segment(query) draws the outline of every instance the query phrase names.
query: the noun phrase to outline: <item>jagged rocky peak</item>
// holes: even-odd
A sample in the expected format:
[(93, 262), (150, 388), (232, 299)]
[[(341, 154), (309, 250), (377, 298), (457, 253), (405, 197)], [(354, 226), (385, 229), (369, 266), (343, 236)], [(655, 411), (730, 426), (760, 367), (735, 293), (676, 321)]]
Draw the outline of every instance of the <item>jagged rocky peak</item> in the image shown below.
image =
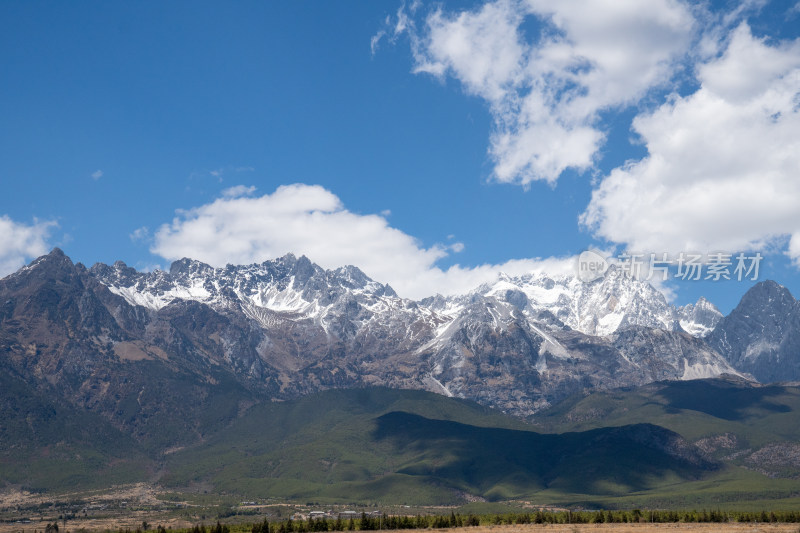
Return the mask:
[(35, 331), (34, 342), (48, 342), (66, 333), (71, 341), (85, 334), (92, 335), (103, 334), (112, 337), (119, 332), (95, 291), (101, 287), (90, 275), (81, 263), (75, 264), (62, 250), (55, 248), (49, 253), (36, 259), (10, 276), (0, 280), (0, 301), (4, 302), (5, 311), (0, 311), (0, 321), (5, 317), (16, 316), (29, 325), (37, 323), (47, 325), (27, 331)]
[(140, 273), (121, 263), (110, 266), (99, 264), (92, 267), (92, 274), (112, 291), (134, 304), (157, 310), (177, 299), (199, 301), (217, 308), (228, 308), (231, 303), (276, 311), (321, 313), (323, 308), (331, 305), (351, 292), (359, 293), (363, 298), (397, 297), (392, 288), (373, 281), (355, 266), (348, 266), (333, 270), (325, 270), (305, 256), (296, 257), (293, 253), (278, 258), (248, 265), (227, 265), (223, 268), (216, 268), (200, 261), (186, 258), (174, 262), (168, 272), (158, 271), (147, 273)]
[(772, 311), (783, 312), (792, 312), (798, 303), (789, 290), (785, 287), (771, 280), (766, 280), (756, 284), (745, 293), (736, 309), (749, 310), (762, 310), (768, 308)]
[(714, 331), (707, 338), (708, 343), (718, 351), (733, 365), (742, 370), (750, 373), (762, 382), (796, 380), (800, 378), (800, 305), (787, 288), (773, 281), (769, 280), (757, 284), (747, 291), (735, 309), (728, 315), (721, 319)]
[(349, 289), (357, 289), (366, 290), (377, 296), (384, 296), (398, 298), (397, 294), (391, 286), (387, 284), (382, 284), (373, 280), (368, 276), (358, 267), (351, 265), (347, 265), (331, 271), (331, 278), (338, 284)]
[(677, 312), (657, 289), (648, 283), (633, 279), (615, 266), (611, 266), (604, 276), (589, 283), (584, 283), (574, 275), (564, 274), (555, 276), (541, 273), (532, 273), (516, 276), (500, 274), (494, 282), (485, 284), (472, 293), (493, 298), (506, 303), (522, 311), (530, 318), (546, 315), (553, 318), (549, 322), (591, 335), (608, 335), (621, 328), (636, 326), (643, 326), (672, 330), (677, 329)]
[(440, 311), (445, 309), (448, 307), (450, 300), (449, 298), (437, 293), (433, 296), (426, 297), (422, 299), (417, 302), (420, 306), (431, 309), (436, 311)]
[(352, 265), (348, 265), (332, 270), (333, 277), (342, 283), (354, 288), (363, 288), (372, 280), (357, 267)]
[(13, 284), (23, 283), (34, 284), (38, 285), (45, 282), (56, 279), (64, 282), (69, 283), (85, 269), (81, 266), (76, 266), (71, 260), (60, 248), (53, 248), (49, 253), (38, 258), (4, 279)]
[[(93, 266), (90, 273), (132, 304), (158, 310), (176, 299), (201, 301), (213, 306), (226, 307), (232, 302), (278, 311), (324, 314), (324, 309), (353, 294), (361, 305), (377, 305), (381, 298), (394, 299), (399, 306), (410, 309), (406, 300), (400, 299), (391, 287), (372, 280), (356, 266), (349, 265), (327, 271), (304, 256), (296, 256), (290, 253), (278, 258), (251, 265), (227, 265), (223, 268), (215, 268), (203, 262), (187, 258), (175, 261), (167, 272), (159, 271), (141, 273), (119, 261), (110, 266), (99, 264)], [(711, 303), (703, 300), (694, 305), (678, 309), (668, 304), (663, 295), (648, 283), (632, 279), (613, 265), (602, 278), (586, 284), (570, 274), (554, 275), (531, 273), (515, 276), (500, 273), (493, 282), (484, 284), (467, 294), (444, 297), (439, 295), (422, 300), (414, 307), (421, 313), (432, 313), (453, 318), (475, 305), (493, 305), (497, 319), (502, 322), (512, 319), (512, 312), (521, 313), (528, 319), (549, 328), (574, 330), (590, 335), (604, 336), (627, 327), (642, 326), (671, 330), (682, 329), (696, 336), (707, 335), (721, 316)]]
[(241, 265), (227, 264), (224, 269), (225, 276), (233, 276), (244, 269), (252, 275), (260, 277), (268, 277), (274, 279), (279, 279), (289, 277), (298, 260), (296, 256), (292, 253), (288, 253), (283, 256), (270, 260), (266, 260), (259, 264)]
[(129, 286), (135, 283), (142, 274), (132, 267), (128, 266), (125, 262), (118, 260), (110, 266), (103, 263), (95, 263), (88, 271), (96, 277), (109, 281), (113, 280), (116, 285)]
[(524, 310), (528, 305), (528, 298), (526, 294), (522, 291), (517, 289), (506, 289), (502, 295), (502, 299), (509, 303), (515, 307), (520, 310)]
[(296, 284), (301, 284), (308, 281), (315, 276), (323, 275), (324, 273), (323, 269), (310, 261), (305, 255), (302, 255), (295, 263), (291, 273), (295, 278)]
[(55, 247), (46, 255), (39, 259), (56, 259), (65, 260), (72, 264), (71, 260), (59, 247)]
[(177, 279), (197, 277), (205, 277), (213, 275), (215, 269), (208, 264), (188, 258), (183, 258), (172, 263), (169, 271), (170, 275)]
[(49, 253), (34, 260), (29, 266), (30, 268), (43, 267), (51, 269), (72, 269), (74, 265), (70, 258), (59, 248), (55, 246)]
[(749, 327), (745, 329), (739, 328), (738, 333), (747, 333), (750, 337), (754, 332), (760, 339), (766, 339), (772, 342), (781, 337), (800, 311), (800, 305), (787, 288), (771, 280), (767, 280), (756, 284), (747, 291), (736, 307), (721, 323), (728, 328), (735, 324), (744, 325), (745, 321)]
[(700, 297), (695, 304), (688, 304), (678, 308), (680, 326), (686, 332), (696, 337), (704, 337), (708, 335), (712, 332), (723, 316), (717, 307), (704, 297)]

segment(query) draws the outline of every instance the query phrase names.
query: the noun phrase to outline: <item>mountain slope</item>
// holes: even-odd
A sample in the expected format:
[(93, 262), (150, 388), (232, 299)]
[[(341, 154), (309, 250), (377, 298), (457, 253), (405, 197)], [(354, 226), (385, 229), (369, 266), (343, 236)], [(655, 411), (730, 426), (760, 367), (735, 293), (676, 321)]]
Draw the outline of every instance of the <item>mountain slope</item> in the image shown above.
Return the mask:
[(800, 380), (800, 304), (786, 288), (772, 281), (765, 281), (757, 284), (748, 291), (734, 310), (720, 321), (716, 328), (707, 338), (708, 343), (726, 358), (729, 363), (744, 372), (750, 373), (761, 382), (768, 382)]
[(56, 399), (52, 391), (37, 392), (11, 369), (0, 366), (0, 490), (8, 485), (40, 490), (56, 490), (68, 487), (84, 487), (103, 488), (113, 484), (148, 480), (154, 470), (154, 463), (130, 436), (115, 428), (100, 416), (76, 409)]
[[(256, 407), (227, 430), (202, 445), (172, 455), (163, 482), (178, 488), (207, 483), (219, 490), (254, 497), (278, 497), (329, 502), (374, 501), (457, 503), (466, 499), (485, 498), (490, 500), (528, 497), (544, 490), (584, 494), (619, 494), (656, 488), (662, 483), (704, 478), (716, 467), (671, 431), (647, 424), (560, 435), (539, 435), (515, 420), (471, 403), (422, 392), (379, 389), (329, 391), (290, 402)], [(587, 483), (587, 473), (592, 472), (592, 481)]]
[(153, 315), (129, 305), (98, 282), (80, 265), (75, 265), (58, 250), (0, 281), (0, 301), (4, 302), (0, 316), (0, 365), (17, 375), (38, 395), (102, 417), (118, 429), (151, 449), (160, 449), (193, 441), (236, 416), (239, 410), (275, 386), (262, 376), (256, 384), (249, 366), (240, 362), (249, 355), (241, 349), (234, 365), (227, 362), (222, 344), (236, 342), (244, 334), (209, 308), (194, 302), (182, 302)]
[(800, 478), (800, 390), (797, 386), (774, 385), (760, 385), (740, 379), (718, 379), (652, 383), (639, 388), (597, 392), (583, 396), (576, 396), (549, 410), (541, 413), (537, 418), (537, 426), (555, 432), (588, 430), (594, 428), (642, 423), (653, 423), (676, 432), (701, 449), (706, 457), (774, 477), (793, 479)]

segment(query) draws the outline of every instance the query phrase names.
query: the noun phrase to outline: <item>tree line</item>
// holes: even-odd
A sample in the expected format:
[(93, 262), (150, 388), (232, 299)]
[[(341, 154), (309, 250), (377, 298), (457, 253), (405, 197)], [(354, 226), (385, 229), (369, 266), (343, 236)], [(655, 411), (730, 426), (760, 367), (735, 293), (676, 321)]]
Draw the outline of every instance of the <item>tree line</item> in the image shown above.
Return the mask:
[(328, 519), (288, 520), (271, 523), (265, 520), (252, 526), (250, 533), (308, 533), (332, 531), (360, 531), (416, 529), (441, 529), (489, 525), (518, 524), (571, 524), (620, 523), (722, 523), (726, 522), (771, 523), (800, 523), (800, 511), (775, 511), (747, 512), (712, 510), (693, 511), (659, 510), (633, 510), (561, 511), (538, 510), (534, 512), (485, 515), (463, 515), (452, 512), (448, 515), (427, 515), (405, 516), (389, 515), (378, 518), (362, 514), (359, 519)]
[[(233, 533), (258, 533), (310, 533), (332, 531), (364, 531), (418, 529), (445, 529), (486, 525), (537, 524), (586, 524), (609, 523), (715, 523), (734, 522), (757, 523), (800, 523), (800, 511), (771, 511), (749, 512), (713, 510), (709, 511), (641, 510), (628, 510), (566, 511), (540, 510), (528, 513), (516, 513), (477, 515), (472, 514), (464, 515), (452, 512), (448, 515), (422, 515), (410, 516), (398, 515), (372, 516), (362, 513), (360, 518), (352, 519), (319, 519), (271, 521), (265, 519), (249, 526), (239, 525), (233, 527)], [(187, 529), (170, 529), (169, 533), (232, 533), (231, 526), (218, 522), (210, 527), (199, 524)], [(58, 533), (58, 523), (49, 524), (43, 533)], [(120, 528), (117, 533), (142, 533), (142, 528), (134, 530)], [(156, 529), (157, 533), (168, 533), (160, 524)]]

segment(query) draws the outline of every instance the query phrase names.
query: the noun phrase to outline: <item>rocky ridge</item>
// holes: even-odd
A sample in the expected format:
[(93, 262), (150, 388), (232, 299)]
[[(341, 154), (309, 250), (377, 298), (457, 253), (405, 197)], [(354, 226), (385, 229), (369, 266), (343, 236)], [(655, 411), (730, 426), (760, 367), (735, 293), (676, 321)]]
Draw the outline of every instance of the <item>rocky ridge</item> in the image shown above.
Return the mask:
[[(218, 420), (225, 420), (259, 399), (283, 400), (326, 389), (382, 385), (398, 388), (421, 389), (473, 400), (525, 418), (577, 391), (644, 384), (655, 380), (711, 377), (738, 371), (701, 339), (686, 333), (686, 320), (698, 325), (709, 316), (671, 307), (656, 289), (613, 272), (589, 285), (570, 277), (552, 278), (540, 275), (504, 276), (465, 295), (413, 301), (399, 297), (389, 286), (372, 280), (353, 265), (326, 271), (306, 258), (289, 255), (259, 264), (216, 268), (188, 258), (174, 262), (169, 271), (139, 272), (121, 262), (84, 268), (57, 249), (0, 281), (0, 347), (5, 355), (2, 363), (38, 388), (56, 387), (73, 405), (99, 413), (132, 433), (151, 434), (171, 415), (179, 419), (173, 440), (201, 436), (205, 430), (199, 412), (216, 411)], [(695, 308), (708, 308), (702, 301)]]

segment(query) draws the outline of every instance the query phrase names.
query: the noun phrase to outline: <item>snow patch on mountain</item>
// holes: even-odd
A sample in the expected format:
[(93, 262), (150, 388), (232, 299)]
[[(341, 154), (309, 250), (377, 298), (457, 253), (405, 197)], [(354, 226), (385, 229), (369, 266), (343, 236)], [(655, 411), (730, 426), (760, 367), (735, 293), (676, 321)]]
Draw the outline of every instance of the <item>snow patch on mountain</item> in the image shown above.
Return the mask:
[[(545, 330), (570, 329), (594, 336), (606, 336), (626, 327), (641, 326), (674, 331), (679, 327), (693, 336), (702, 337), (711, 332), (722, 315), (711, 303), (702, 298), (697, 303), (678, 308), (669, 304), (661, 293), (648, 283), (632, 279), (613, 265), (602, 278), (586, 284), (573, 275), (552, 277), (539, 273), (516, 276), (500, 274), (494, 283), (484, 284), (468, 294), (448, 297), (437, 296), (414, 302), (399, 298), (389, 286), (373, 281), (353, 265), (326, 272), (303, 256), (299, 259), (290, 254), (281, 258), (259, 264), (213, 268), (200, 262), (186, 259), (174, 262), (169, 272), (140, 273), (118, 261), (113, 266), (95, 265), (91, 271), (113, 291), (131, 304), (157, 311), (177, 300), (199, 301), (217, 309), (237, 303), (251, 319), (266, 327), (274, 326), (276, 318), (272, 313), (292, 314), (310, 319), (324, 327), (331, 315), (343, 310), (345, 299), (350, 298), (372, 318), (389, 313), (410, 313), (430, 324), (436, 332), (426, 349), (446, 341), (458, 320), (469, 306), (481, 301), (494, 329), (504, 329), (521, 315), (537, 327), (542, 336)], [(565, 353), (552, 339), (546, 339), (554, 356)]]
[(702, 297), (694, 304), (688, 304), (682, 307), (677, 308), (677, 311), (681, 328), (688, 333), (696, 337), (705, 337), (712, 332), (723, 316), (716, 306)]
[[(607, 336), (622, 328), (636, 326), (642, 326), (675, 331), (679, 324), (683, 330), (695, 336), (702, 336), (710, 332), (722, 316), (713, 304), (702, 298), (696, 303), (678, 309), (668, 303), (661, 292), (648, 283), (631, 278), (618, 268), (612, 266), (602, 278), (586, 283), (573, 276), (550, 277), (539, 273), (513, 277), (501, 274), (495, 283), (486, 284), (473, 291), (472, 295), (481, 295), (503, 301), (517, 308), (527, 316), (534, 319), (545, 314), (555, 319), (553, 326), (562, 326), (593, 336)], [(453, 297), (457, 301), (464, 297)]]

